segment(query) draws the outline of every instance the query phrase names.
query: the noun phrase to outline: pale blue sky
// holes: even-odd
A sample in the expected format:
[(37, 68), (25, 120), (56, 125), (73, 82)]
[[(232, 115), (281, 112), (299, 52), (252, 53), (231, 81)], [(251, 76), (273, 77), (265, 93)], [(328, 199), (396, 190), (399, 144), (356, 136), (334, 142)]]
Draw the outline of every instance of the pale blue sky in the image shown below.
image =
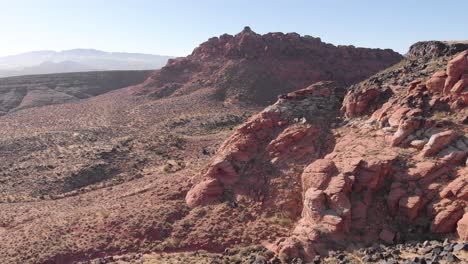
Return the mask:
[(110, 51), (138, 52), (180, 56), (189, 54), (197, 45), (212, 36), (217, 36), (225, 33), (234, 34), (242, 30), (245, 25), (249, 25), (255, 32), (262, 33), (278, 31), (312, 35), (334, 44), (347, 44), (366, 47), (391, 48), (404, 54), (412, 43), (421, 40), (451, 40), (468, 39), (468, 1), (460, 0), (426, 1), (406, 0), (281, 0), (233, 0), (227, 1), (217, 0), (111, 0), (0, 0), (0, 56), (35, 50), (53, 49), (58, 50), (77, 48), (93, 48)]

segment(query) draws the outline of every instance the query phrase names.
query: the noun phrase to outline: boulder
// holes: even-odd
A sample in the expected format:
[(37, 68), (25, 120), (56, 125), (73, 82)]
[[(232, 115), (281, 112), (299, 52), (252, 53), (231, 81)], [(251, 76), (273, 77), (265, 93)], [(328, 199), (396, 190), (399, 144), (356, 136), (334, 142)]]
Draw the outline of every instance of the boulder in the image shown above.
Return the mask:
[(427, 86), (428, 90), (435, 93), (439, 93), (443, 91), (444, 89), (445, 82), (447, 78), (447, 75), (445, 71), (438, 71), (440, 72), (436, 72), (426, 83), (426, 88)]
[(403, 196), (399, 201), (399, 206), (401, 214), (407, 218), (407, 220), (411, 221), (415, 219), (418, 215), (422, 205), (422, 194), (418, 194), (420, 195)]
[(346, 97), (343, 103), (343, 107), (341, 108), (341, 112), (345, 114), (346, 117), (353, 117), (357, 116), (366, 111), (371, 104), (379, 98), (380, 92), (377, 88), (371, 88), (373, 89), (368, 89), (361, 91), (354, 92), (350, 91)]
[(410, 111), (411, 109), (408, 107), (403, 107), (398, 109), (389, 117), (388, 122), (392, 127), (398, 127), (400, 123), (400, 121), (406, 117), (406, 113)]
[(407, 119), (402, 119), (399, 124), (398, 129), (394, 134), (391, 140), (391, 144), (392, 146), (396, 146), (398, 145), (410, 135), (419, 128), (421, 123), (420, 119), (416, 118), (409, 118)]
[(459, 177), (458, 177), (447, 185), (440, 193), (441, 198), (451, 198), (468, 199), (468, 174), (466, 174)]
[(454, 231), (456, 227), (457, 223), (462, 217), (464, 213), (464, 208), (460, 204), (456, 203), (452, 203), (443, 210), (437, 214), (432, 222), (431, 227), (431, 231), (434, 233), (448, 233)]
[(467, 71), (468, 67), (468, 50), (465, 50), (456, 56), (456, 57), (449, 61), (447, 65), (447, 71), (448, 79), (447, 77), (445, 84), (444, 91), (445, 95), (450, 93), (452, 88), (457, 82), (465, 71)]
[(456, 139), (459, 135), (456, 131), (450, 130), (438, 133), (431, 136), (427, 144), (426, 144), (421, 152), (421, 156), (425, 157), (430, 156), (435, 154)]
[(187, 193), (186, 198), (186, 203), (191, 207), (202, 205), (212, 202), (219, 198), (223, 191), (222, 187), (218, 180), (214, 179), (208, 179), (196, 185)]
[(335, 164), (332, 160), (328, 159), (319, 159), (309, 165), (304, 169), (301, 177), (302, 181), (302, 185), (303, 189), (308, 190), (309, 188), (313, 188), (324, 189), (325, 185), (328, 184), (329, 180), (333, 174), (337, 171)]
[(454, 86), (451, 89), (451, 94), (455, 96), (459, 96), (465, 91), (468, 86), (468, 74), (464, 74), (462, 78), (456, 82)]
[(457, 231), (459, 238), (465, 241), (468, 241), (468, 212), (463, 215), (463, 216), (457, 223)]

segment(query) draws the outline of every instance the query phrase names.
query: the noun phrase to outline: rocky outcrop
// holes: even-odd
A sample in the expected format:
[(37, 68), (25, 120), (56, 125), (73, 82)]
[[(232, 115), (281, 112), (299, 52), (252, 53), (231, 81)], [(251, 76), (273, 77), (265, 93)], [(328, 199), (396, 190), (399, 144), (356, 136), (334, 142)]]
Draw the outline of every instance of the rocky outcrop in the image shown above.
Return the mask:
[(468, 49), (468, 43), (459, 42), (454, 42), (432, 41), (423, 41), (415, 43), (411, 46), (407, 55), (408, 57), (412, 57), (420, 59), (421, 58), (425, 58), (429, 57), (430, 58), (444, 56), (451, 56), (458, 53)]
[[(342, 112), (359, 132), (342, 128), (344, 136), (338, 139), (334, 151), (321, 160), (306, 167), (303, 174), (304, 202), (302, 217), (298, 222), (291, 237), (278, 241), (276, 250), (281, 254), (312, 260), (318, 254), (327, 254), (326, 249), (340, 244), (345, 246), (346, 242), (361, 243), (380, 240), (386, 243), (401, 241), (412, 235), (398, 227), (399, 225), (417, 226), (418, 221), (430, 220), (429, 232), (438, 235), (457, 232), (460, 238), (466, 239), (464, 214), (468, 206), (468, 200), (465, 189), (467, 172), (465, 166), (468, 154), (466, 128), (459, 125), (466, 114), (466, 105), (461, 94), (455, 95), (449, 84), (460, 81), (466, 70), (466, 55), (468, 51), (463, 51), (448, 62), (447, 69), (436, 72), (426, 83), (419, 81), (412, 82), (406, 90), (396, 87), (392, 88), (391, 95), (382, 105), (381, 89), (374, 87), (363, 90), (350, 90), (343, 102)], [(359, 116), (367, 112), (373, 113), (367, 121), (353, 121), (353, 117)], [(379, 208), (380, 219), (372, 218), (375, 208)], [(457, 108), (453, 107), (453, 102), (457, 102)], [(438, 111), (445, 109), (444, 115)], [(366, 150), (362, 150), (360, 146), (365, 146)], [(359, 237), (353, 235), (362, 232)], [(456, 81), (445, 81), (450, 78)], [(444, 103), (448, 107), (440, 107)], [(407, 154), (401, 149), (407, 149)]]
[[(462, 125), (466, 117), (466, 104), (452, 92), (453, 87), (446, 92), (447, 78), (462, 80), (466, 70), (464, 62), (466, 51), (448, 60), (448, 71), (443, 65), (425, 79), (408, 81), (408, 86), (391, 85), (382, 87), (376, 77), (352, 87), (343, 100), (341, 112), (345, 120), (337, 119), (339, 103), (327, 110), (328, 116), (316, 110), (325, 108), (316, 99), (328, 100), (336, 94), (337, 89), (323, 89), (323, 84), (281, 96), (278, 102), (250, 120), (236, 131), (232, 137), (221, 147), (207, 171), (187, 195), (187, 202), (191, 207), (220, 201), (230, 193), (234, 204), (245, 202), (241, 199), (249, 185), (257, 193), (273, 189), (269, 177), (281, 177), (270, 172), (295, 164), (300, 166), (299, 178), (302, 203), (295, 203), (303, 209), (289, 237), (279, 239), (269, 247), (285, 259), (289, 257), (299, 257), (311, 262), (319, 255), (327, 255), (331, 248), (344, 248), (350, 243), (366, 245), (379, 241), (389, 244), (409, 240), (455, 233), (464, 240), (466, 236), (464, 229), (468, 205), (466, 177), (467, 173), (468, 142), (466, 127)], [(217, 198), (213, 199), (209, 190), (203, 191), (203, 187), (214, 180), (221, 189), (217, 191)], [(261, 200), (263, 206), (276, 204), (277, 200), (265, 192)], [(283, 186), (275, 191), (276, 195), (289, 193)], [(267, 207), (273, 210), (281, 210), (280, 207)], [(429, 59), (428, 64), (438, 65)], [(258, 178), (267, 180), (260, 184)], [(381, 83), (392, 83), (387, 79)]]
[(301, 162), (317, 158), (326, 148), (325, 143), (329, 135), (330, 126), (337, 114), (337, 110), (343, 95), (344, 89), (332, 82), (321, 82), (302, 90), (280, 96), (278, 102), (252, 118), (236, 130), (232, 136), (224, 142), (215, 155), (212, 162), (207, 168), (200, 181), (187, 194), (186, 201), (191, 207), (226, 200), (235, 203), (242, 201), (240, 197), (251, 200), (257, 200), (267, 191), (268, 179), (267, 168), (275, 167), (280, 168), (286, 166), (289, 161)]
[(444, 93), (449, 95), (452, 94), (455, 96), (463, 97), (464, 100), (467, 96), (467, 92), (465, 90), (467, 86), (468, 70), (468, 49), (457, 56), (448, 63), (447, 68), (447, 77), (444, 88)]
[(195, 49), (190, 56), (170, 60), (166, 66), (152, 75), (147, 81), (134, 89), (134, 93), (146, 95), (157, 98), (182, 95), (208, 88), (212, 89), (216, 98), (226, 103), (247, 102), (259, 105), (269, 105), (273, 103), (278, 95), (294, 91), (323, 80), (331, 80), (344, 85), (348, 85), (358, 82), (387, 67), (400, 61), (403, 57), (397, 53), (389, 50), (358, 48), (351, 46), (336, 46), (322, 42), (319, 38), (308, 36), (301, 36), (296, 33), (270, 33), (263, 35), (257, 34), (247, 27), (235, 36), (226, 34), (211, 38)]

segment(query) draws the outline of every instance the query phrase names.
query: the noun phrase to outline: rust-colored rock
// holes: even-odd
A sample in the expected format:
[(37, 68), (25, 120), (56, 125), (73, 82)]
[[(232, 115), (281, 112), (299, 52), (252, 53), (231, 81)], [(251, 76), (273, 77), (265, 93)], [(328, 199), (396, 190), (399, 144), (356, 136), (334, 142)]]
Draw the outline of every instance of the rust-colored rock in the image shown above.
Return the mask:
[[(234, 200), (241, 196), (250, 199), (258, 199), (258, 195), (264, 188), (265, 166), (275, 166), (281, 168), (288, 164), (282, 161), (301, 162), (315, 158), (321, 152), (320, 143), (328, 137), (330, 121), (338, 115), (339, 99), (343, 92), (342, 88), (331, 82), (321, 82), (290, 95), (286, 98), (281, 98), (277, 103), (254, 116), (248, 121), (237, 129), (232, 136), (223, 143), (202, 177), (206, 179), (216, 179), (217, 184), (223, 187), (222, 193), (228, 191), (233, 192), (233, 196), (226, 198)], [(190, 206), (205, 204), (213, 201), (211, 191), (207, 188), (198, 185), (206, 185), (205, 179), (190, 190), (186, 199)], [(327, 180), (327, 174), (333, 169), (331, 164), (325, 165), (318, 163), (316, 168), (309, 168), (302, 180), (306, 184), (317, 185), (315, 181), (322, 177), (325, 184)]]
[(431, 231), (435, 233), (447, 233), (452, 232), (455, 230), (457, 223), (462, 217), (464, 213), (464, 208), (460, 204), (456, 203), (452, 203), (446, 207), (440, 212), (436, 215), (431, 225)]
[(391, 144), (392, 146), (396, 146), (398, 145), (416, 130), (418, 129), (421, 123), (421, 120), (416, 118), (409, 118), (407, 119), (402, 119), (398, 125), (398, 129), (394, 134), (391, 140)]
[(438, 133), (431, 136), (428, 143), (426, 144), (421, 152), (421, 155), (425, 157), (428, 156), (435, 154), (443, 148), (445, 147), (458, 137), (459, 135), (458, 133), (452, 130), (442, 132)]
[[(335, 81), (343, 85), (349, 85), (362, 80), (374, 73), (400, 61), (403, 57), (394, 51), (357, 48), (350, 46), (335, 46), (323, 42), (318, 38), (291, 33), (284, 34), (278, 32), (259, 35), (247, 27), (236, 35), (225, 34), (219, 37), (214, 37), (199, 45), (189, 56), (170, 60), (168, 64), (159, 71), (155, 72), (145, 83), (134, 89), (135, 93), (156, 98), (182, 96), (210, 87), (215, 90), (216, 98), (227, 103), (253, 103), (264, 106), (272, 104), (278, 95), (286, 94), (305, 87), (317, 82), (327, 80)], [(342, 60), (337, 58), (347, 58)]]
[(459, 238), (465, 241), (468, 241), (468, 212), (463, 215), (463, 216), (457, 223), (457, 231)]
[(305, 168), (301, 176), (303, 189), (307, 190), (310, 188), (314, 188), (323, 189), (329, 181), (331, 176), (337, 171), (336, 167), (333, 161), (328, 159), (321, 159), (312, 163)]
[(353, 117), (358, 115), (366, 111), (371, 104), (376, 100), (377, 100), (380, 94), (379, 89), (372, 88), (364, 91), (360, 91), (356, 93), (349, 93), (346, 97), (340, 112), (344, 113), (348, 117)]
[(186, 197), (186, 201), (189, 206), (196, 206), (204, 204), (219, 199), (220, 195), (221, 195), (223, 190), (220, 182), (215, 179), (208, 179), (198, 184), (192, 189), (188, 192)]
[(426, 87), (432, 92), (434, 92), (438, 93), (443, 91), (444, 89), (445, 82), (447, 78), (447, 75), (445, 71), (438, 71), (440, 72), (436, 72), (426, 83)]
[(450, 91), (454, 96), (460, 96), (465, 93), (468, 86), (468, 74), (464, 74), (460, 80), (457, 81)]
[(453, 87), (461, 77), (468, 69), (468, 51), (463, 51), (448, 63), (447, 68), (447, 73), (448, 77), (445, 83), (444, 93), (448, 95), (451, 91)]
[[(343, 115), (349, 122), (347, 126), (337, 129), (337, 141), (333, 151), (305, 168), (302, 175), (303, 185), (308, 198), (305, 198), (302, 217), (297, 224), (292, 235), (283, 246), (287, 247), (296, 256), (301, 256), (302, 249), (307, 247), (317, 249), (321, 245), (341, 244), (345, 245), (347, 240), (371, 243), (381, 239), (386, 243), (394, 243), (406, 235), (404, 229), (394, 230), (388, 226), (414, 226), (421, 220), (431, 222), (431, 232), (436, 235), (449, 233), (457, 231), (461, 237), (465, 237), (463, 213), (468, 204), (467, 198), (468, 188), (466, 181), (467, 170), (459, 166), (465, 163), (468, 152), (468, 147), (465, 143), (465, 129), (458, 125), (452, 126), (446, 119), (457, 120), (460, 116), (458, 112), (447, 112), (445, 120), (438, 111), (450, 111), (448, 105), (460, 99), (454, 97), (462, 88), (464, 80), (457, 85), (451, 97), (442, 94), (448, 73), (444, 68), (439, 71), (431, 75), (430, 80), (424, 83), (420, 80), (412, 82), (407, 90), (395, 87), (392, 91), (374, 88), (372, 82), (380, 82), (377, 77), (364, 83), (365, 87), (353, 86), (344, 99), (341, 111)], [(358, 121), (365, 114), (373, 114), (367, 121)], [(317, 237), (315, 230), (320, 227), (323, 233), (321, 237)], [(466, 110), (463, 105), (459, 109), (462, 113)], [(395, 155), (392, 150), (400, 154)], [(332, 216), (326, 213), (333, 212)], [(378, 194), (377, 190), (384, 193)]]

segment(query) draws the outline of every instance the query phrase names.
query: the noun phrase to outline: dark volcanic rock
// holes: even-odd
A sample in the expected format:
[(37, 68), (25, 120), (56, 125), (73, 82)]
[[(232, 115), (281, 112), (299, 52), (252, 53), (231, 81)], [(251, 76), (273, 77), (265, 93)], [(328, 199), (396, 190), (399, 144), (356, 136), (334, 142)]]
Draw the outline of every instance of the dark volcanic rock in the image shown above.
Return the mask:
[(456, 42), (452, 43), (440, 41), (423, 41), (415, 43), (411, 46), (407, 55), (409, 57), (419, 58), (424, 57), (431, 57), (450, 56), (460, 52), (464, 50), (468, 49), (468, 43), (458, 43)]

